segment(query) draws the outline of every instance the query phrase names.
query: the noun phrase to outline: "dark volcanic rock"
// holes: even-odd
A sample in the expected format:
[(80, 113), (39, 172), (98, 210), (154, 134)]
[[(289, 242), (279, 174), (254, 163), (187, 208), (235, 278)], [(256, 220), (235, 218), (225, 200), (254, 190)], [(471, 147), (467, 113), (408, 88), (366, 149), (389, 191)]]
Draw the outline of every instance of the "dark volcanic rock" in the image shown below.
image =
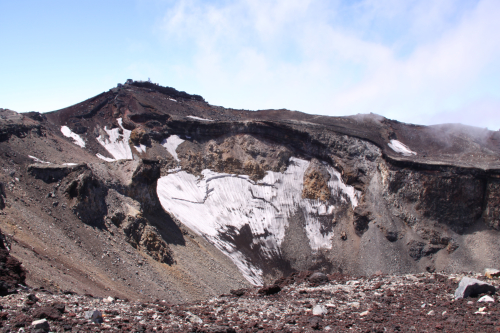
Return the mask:
[(53, 306), (46, 306), (35, 309), (31, 315), (35, 318), (42, 319), (44, 318), (53, 320), (57, 320), (61, 318), (61, 311), (55, 307)]
[(322, 318), (317, 316), (312, 316), (314, 317), (310, 317), (307, 321), (308, 321), (308, 323), (313, 330), (320, 330), (322, 327)]
[(15, 289), (19, 284), (25, 284), (26, 272), (21, 263), (10, 255), (4, 242), (4, 236), (0, 230), (0, 296), (4, 296)]
[[(303, 332), (313, 330), (367, 332), (384, 332), (384, 326), (388, 331), (401, 332), (420, 331), (424, 332), (445, 331), (462, 331), (465, 324), (468, 332), (496, 332), (500, 326), (500, 309), (497, 302), (481, 303), (469, 299), (455, 300), (452, 294), (458, 283), (454, 282), (456, 275), (450, 275), (421, 273), (393, 276), (378, 276), (354, 278), (345, 275), (320, 286), (313, 287), (307, 282), (293, 283), (283, 288), (279, 295), (268, 297), (260, 297), (256, 295), (257, 288), (253, 288), (242, 297), (222, 296), (201, 302), (179, 304), (160, 311), (159, 305), (162, 301), (150, 303), (116, 301), (108, 303), (82, 295), (68, 295), (39, 293), (40, 308), (53, 306), (63, 301), (69, 313), (63, 318), (50, 321), (50, 329), (55, 332), (73, 330), (81, 332), (116, 331), (151, 332), (155, 331), (172, 332)], [(23, 291), (2, 300), (4, 308), (0, 314), (0, 323), (5, 327), (28, 327), (31, 319), (17, 306), (29, 293)], [(103, 325), (97, 325), (91, 318), (97, 312), (106, 314)], [(316, 303), (312, 313), (318, 313), (315, 308), (323, 308), (319, 315), (311, 315), (311, 305)], [(85, 309), (96, 307), (100, 310), (81, 311)], [(499, 282), (496, 278), (491, 285), (498, 286)]]
[(95, 226), (102, 227), (103, 225), (103, 219), (107, 212), (107, 207), (105, 201), (105, 199), (108, 189), (93, 173), (93, 172), (87, 167), (77, 169), (70, 177), (65, 179), (66, 184), (63, 186), (68, 197), (71, 201), (71, 208), (76, 215), (85, 223)]
[(0, 182), (0, 210), (4, 209), (5, 207), (5, 191), (4, 184)]
[(267, 295), (272, 295), (277, 293), (281, 291), (281, 289), (279, 285), (272, 285), (270, 286), (266, 286), (258, 290), (259, 295), (260, 294)]
[(324, 284), (328, 282), (328, 278), (326, 274), (319, 272), (314, 272), (309, 278), (309, 282), (314, 285), (319, 285)]
[(36, 178), (41, 179), (45, 182), (50, 183), (56, 182), (61, 180), (72, 172), (86, 167), (85, 165), (67, 166), (63, 165), (41, 164), (32, 164), (28, 166), (28, 172)]
[(30, 324), (33, 320), (33, 318), (24, 314), (19, 314), (13, 319), (13, 323), (15, 327), (25, 327), (30, 325)]
[(240, 289), (234, 290), (230, 290), (230, 292), (231, 294), (236, 296), (238, 297), (242, 296), (248, 291), (250, 290), (246, 288), (242, 288)]
[(485, 200), (486, 198), (486, 205), (483, 214), (484, 219), (486, 224), (491, 228), (496, 230), (500, 230), (500, 179), (494, 178), (490, 178), (487, 183)]
[(459, 284), (459, 285), (455, 292), (455, 298), (458, 299), (460, 298), (475, 297), (483, 293), (496, 293), (496, 288), (490, 284), (479, 280), (467, 277), (463, 277)]

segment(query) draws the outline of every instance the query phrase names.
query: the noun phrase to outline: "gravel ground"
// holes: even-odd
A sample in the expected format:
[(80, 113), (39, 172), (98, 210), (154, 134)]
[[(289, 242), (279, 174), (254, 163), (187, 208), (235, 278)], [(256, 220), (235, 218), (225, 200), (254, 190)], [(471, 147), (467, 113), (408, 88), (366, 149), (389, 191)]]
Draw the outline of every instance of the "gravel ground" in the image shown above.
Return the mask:
[[(32, 322), (41, 318), (46, 318), (52, 332), (94, 332), (99, 331), (118, 332), (304, 332), (317, 330), (337, 332), (453, 332), (500, 332), (500, 298), (493, 294), (494, 302), (478, 302), (479, 298), (469, 298), (454, 300), (454, 292), (462, 275), (416, 274), (397, 276), (377, 276), (357, 278), (331, 274), (326, 281), (311, 279), (311, 272), (302, 272), (277, 281), (277, 285), (259, 289), (243, 289), (202, 302), (174, 305), (159, 300), (149, 303), (132, 302), (125, 299), (95, 298), (90, 295), (52, 294), (48, 291), (24, 289), (0, 299), (1, 308), (0, 323), (2, 332), (43, 332), (43, 329), (35, 329)], [(102, 323), (95, 323), (88, 318), (92, 313), (98, 322), (102, 313)], [(487, 281), (498, 288), (499, 281), (495, 279)], [(468, 274), (467, 276), (482, 279), (479, 275)]]

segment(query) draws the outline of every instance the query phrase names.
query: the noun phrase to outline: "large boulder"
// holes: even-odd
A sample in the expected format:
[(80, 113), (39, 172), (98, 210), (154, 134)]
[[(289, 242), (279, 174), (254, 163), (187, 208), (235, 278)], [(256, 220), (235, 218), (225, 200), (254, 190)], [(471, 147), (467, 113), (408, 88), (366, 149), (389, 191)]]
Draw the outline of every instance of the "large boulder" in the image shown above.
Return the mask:
[(482, 293), (486, 293), (490, 292), (495, 293), (496, 289), (495, 287), (485, 282), (475, 279), (467, 277), (463, 277), (459, 284), (459, 285), (455, 292), (455, 299), (471, 297), (475, 297)]
[(329, 280), (327, 276), (323, 273), (319, 272), (314, 272), (309, 278), (309, 282), (314, 285), (321, 285), (327, 283)]
[(42, 320), (37, 320), (32, 322), (31, 327), (34, 332), (46, 332), (50, 331), (50, 326), (47, 320), (45, 319), (40, 319)]

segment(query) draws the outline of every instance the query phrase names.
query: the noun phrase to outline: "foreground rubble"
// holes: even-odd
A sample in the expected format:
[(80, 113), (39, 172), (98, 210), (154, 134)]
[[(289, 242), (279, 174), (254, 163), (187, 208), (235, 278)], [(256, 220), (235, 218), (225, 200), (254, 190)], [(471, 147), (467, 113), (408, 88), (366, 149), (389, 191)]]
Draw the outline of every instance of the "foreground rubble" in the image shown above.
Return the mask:
[[(0, 299), (1, 305), (0, 322), (2, 332), (46, 332), (48, 326), (51, 332), (94, 332), (98, 331), (115, 332), (257, 332), (299, 332), (319, 330), (337, 332), (347, 331), (352, 332), (432, 332), (441, 331), (500, 332), (500, 313), (499, 298), (495, 294), (490, 297), (462, 298), (455, 300), (454, 294), (462, 275), (447, 275), (426, 273), (397, 276), (379, 276), (356, 278), (339, 275), (328, 275), (328, 282), (309, 272), (301, 272), (277, 281), (272, 288), (234, 290), (229, 294), (198, 303), (172, 304), (159, 300), (149, 303), (143, 303), (111, 298), (96, 298), (89, 295), (77, 295), (70, 292), (53, 294), (43, 289), (31, 290), (27, 288)], [(486, 281), (497, 288), (500, 282), (495, 279)], [(475, 274), (468, 277), (484, 279)]]

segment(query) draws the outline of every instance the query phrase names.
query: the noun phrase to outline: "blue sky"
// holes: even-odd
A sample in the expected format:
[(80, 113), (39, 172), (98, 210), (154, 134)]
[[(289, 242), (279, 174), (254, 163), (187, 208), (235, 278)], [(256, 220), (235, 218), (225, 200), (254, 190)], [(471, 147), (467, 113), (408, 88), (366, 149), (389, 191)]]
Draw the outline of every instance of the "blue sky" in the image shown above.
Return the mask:
[(57, 0), (29, 1), (0, 1), (0, 107), (21, 111), (51, 111), (77, 103), (107, 90), (128, 78), (151, 81), (203, 96), (210, 104), (246, 109), (286, 108), (314, 114), (343, 115), (372, 112), (401, 121), (422, 124), (457, 122), (496, 130), (500, 127), (500, 0), (360, 0), (356, 1), (296, 0), (271, 1), (257, 0), (216, 1), (182, 0), (61, 1)]

